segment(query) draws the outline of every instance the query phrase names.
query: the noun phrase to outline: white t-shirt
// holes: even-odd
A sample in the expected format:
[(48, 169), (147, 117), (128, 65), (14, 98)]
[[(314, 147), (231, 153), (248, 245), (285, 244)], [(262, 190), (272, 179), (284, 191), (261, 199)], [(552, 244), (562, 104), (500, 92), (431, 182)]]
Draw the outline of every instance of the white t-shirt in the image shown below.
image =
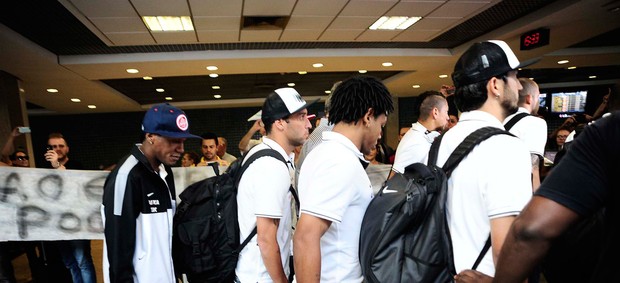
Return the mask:
[(418, 122), (412, 124), (412, 126), (403, 137), (398, 146), (396, 152), (393, 167), (393, 171), (401, 173), (405, 172), (405, 167), (417, 162), (425, 162), (432, 143), (439, 134), (437, 131), (428, 131), (423, 125)]
[[(525, 143), (531, 154), (535, 154), (541, 156), (543, 156), (547, 138), (547, 124), (545, 120), (534, 116), (529, 115), (524, 117), (513, 126), (509, 131), (513, 134), (521, 139)], [(526, 108), (520, 107), (517, 113), (511, 115), (504, 120), (504, 125), (519, 113), (529, 113)]]
[[(288, 277), (289, 271), (289, 259), (291, 252), (291, 206), (292, 196), (289, 190), (293, 174), (293, 169), (273, 157), (263, 157), (254, 161), (244, 173), (240, 181), (237, 197), (239, 225), (240, 229), (240, 244), (244, 241), (255, 227), (257, 217), (271, 218), (280, 220), (277, 232), (277, 240), (280, 250), (282, 265)], [(241, 251), (235, 272), (241, 282), (272, 282), (264, 264), (255, 235), (245, 248)], [(294, 156), (289, 156), (279, 144), (265, 136), (262, 143), (254, 147), (248, 152), (250, 156), (259, 150), (271, 147), (276, 150), (287, 160), (294, 160)]]
[[(448, 182), (447, 216), (453, 245), (455, 267), (457, 271), (471, 268), (481, 251), (490, 233), (490, 219), (519, 214), (532, 195), (531, 184), (531, 168), (530, 155), (524, 143), (516, 137), (505, 135), (496, 135), (481, 143), (466, 157), (460, 163), (453, 172)], [(502, 123), (489, 113), (481, 111), (463, 112), (459, 123), (444, 135), (438, 154), (437, 164), (442, 166), (453, 151), (465, 138), (469, 134), (477, 129), (487, 126), (503, 128)], [(477, 270), (490, 276), (494, 276), (495, 269), (492, 257), (492, 252), (490, 248), (477, 269)]]
[(331, 225), (320, 240), (321, 256), (321, 282), (359, 282), (363, 281), (359, 259), (359, 239), (362, 220), (367, 207), (373, 196), (372, 186), (361, 162), (365, 162), (363, 155), (349, 139), (337, 132), (323, 132), (323, 142), (310, 152), (302, 165), (299, 177), (299, 194), (302, 214), (307, 214), (331, 221)]

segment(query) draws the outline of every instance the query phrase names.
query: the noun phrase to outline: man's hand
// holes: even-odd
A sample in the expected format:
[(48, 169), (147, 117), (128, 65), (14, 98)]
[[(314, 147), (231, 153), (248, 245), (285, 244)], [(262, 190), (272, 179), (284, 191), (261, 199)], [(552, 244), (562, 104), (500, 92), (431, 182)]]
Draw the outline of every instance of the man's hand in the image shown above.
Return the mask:
[(454, 277), (455, 282), (460, 283), (470, 283), (468, 282), (477, 283), (491, 283), (493, 279), (494, 278), (482, 273), (475, 270), (464, 270), (462, 271), (456, 275)]

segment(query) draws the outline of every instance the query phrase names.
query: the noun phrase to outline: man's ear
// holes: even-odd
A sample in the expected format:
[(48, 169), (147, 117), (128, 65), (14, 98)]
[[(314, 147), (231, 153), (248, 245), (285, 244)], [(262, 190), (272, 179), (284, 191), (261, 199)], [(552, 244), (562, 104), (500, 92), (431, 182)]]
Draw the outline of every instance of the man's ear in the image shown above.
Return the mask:
[(533, 101), (533, 96), (531, 95), (527, 95), (525, 99), (526, 99), (526, 104), (530, 104), (530, 105), (534, 103), (532, 103)]
[(432, 117), (436, 119), (439, 115), (440, 112), (438, 108), (436, 107), (435, 106), (432, 110)]
[(368, 108), (367, 112), (365, 114), (362, 119), (365, 125), (363, 126), (370, 125), (371, 120), (374, 116), (374, 110), (372, 108)]
[(493, 77), (488, 81), (487, 86), (487, 92), (493, 97), (491, 98), (496, 98), (500, 96), (501, 92), (500, 90), (499, 79), (495, 77)]

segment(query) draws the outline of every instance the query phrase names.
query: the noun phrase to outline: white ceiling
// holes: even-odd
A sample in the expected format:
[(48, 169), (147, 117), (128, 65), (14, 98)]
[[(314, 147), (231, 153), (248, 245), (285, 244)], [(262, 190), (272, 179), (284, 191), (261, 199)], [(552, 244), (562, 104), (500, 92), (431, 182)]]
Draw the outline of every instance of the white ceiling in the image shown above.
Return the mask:
[[(261, 74), (305, 71), (312, 72), (326, 72), (368, 70), (397, 70), (403, 72), (384, 81), (394, 96), (414, 96), (425, 90), (438, 88), (443, 84), (451, 84), (450, 79), (439, 79), (440, 74), (450, 74), (457, 57), (473, 42), (490, 39), (499, 39), (507, 41), (521, 60), (541, 58), (532, 68), (557, 68), (557, 60), (568, 59), (577, 67), (620, 65), (620, 47), (567, 49), (567, 47), (620, 27), (620, 13), (607, 11), (609, 0), (586, 0), (582, 1), (558, 1), (460, 46), (450, 49), (388, 49), (378, 48), (356, 49), (299, 49), (204, 51), (58, 56), (28, 40), (0, 23), (0, 69), (20, 78), (26, 100), (59, 114), (105, 112), (137, 111), (149, 106), (139, 104), (99, 81), (105, 79), (207, 75), (211, 72), (204, 67), (211, 65), (219, 66), (218, 74)], [(428, 41), (499, 2), (470, 0), (432, 1), (382, 0), (378, 1), (346, 0), (119, 0), (102, 1), (81, 0), (58, 0), (108, 46), (249, 42), (333, 41), (378, 42), (423, 42)], [(195, 32), (162, 33), (149, 32), (139, 17), (149, 15), (191, 15), (195, 26)], [(405, 31), (373, 31), (366, 28), (382, 15), (424, 16), (422, 20)], [(546, 26), (551, 29), (551, 44), (531, 51), (519, 51), (519, 37), (523, 32)], [(241, 29), (242, 16), (291, 16), (285, 29)], [(185, 108), (221, 107), (223, 102), (206, 102), (184, 103)], [(128, 74), (126, 68), (139, 68), (140, 74)], [(46, 93), (46, 88), (57, 88), (61, 92), (54, 94)], [(324, 68), (315, 69), (311, 65), (318, 62), (324, 63)], [(83, 103), (73, 103), (68, 100), (74, 97), (80, 98)], [(393, 62), (393, 67), (382, 67), (381, 62)], [(98, 105), (96, 109), (87, 109), (86, 104)], [(421, 85), (420, 89), (411, 88), (415, 84)], [(249, 105), (260, 103), (248, 100)]]

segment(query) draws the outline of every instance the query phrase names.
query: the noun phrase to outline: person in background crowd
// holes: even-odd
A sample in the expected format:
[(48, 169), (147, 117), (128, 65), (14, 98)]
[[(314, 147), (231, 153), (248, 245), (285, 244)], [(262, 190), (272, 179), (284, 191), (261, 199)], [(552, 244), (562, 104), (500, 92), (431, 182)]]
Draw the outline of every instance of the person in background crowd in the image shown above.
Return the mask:
[(392, 170), (399, 173), (404, 173), (405, 167), (417, 162), (425, 162), (432, 143), (436, 137), (440, 135), (440, 132), (445, 130), (449, 120), (448, 113), (448, 105), (447, 101), (443, 95), (436, 91), (426, 91), (417, 98), (421, 101), (419, 109), (420, 114), (418, 120), (405, 135), (397, 147), (394, 163)]
[[(250, 121), (254, 121), (253, 125), (241, 139), (239, 143), (238, 147), (242, 156), (251, 148), (256, 145), (262, 142), (262, 137), (266, 134), (263, 122), (261, 121), (262, 109), (247, 120)], [(260, 132), (261, 139), (252, 139), (256, 132)]]
[[(491, 239), (491, 247), (483, 256), (476, 270), (493, 277), (495, 270), (494, 259), (498, 257), (509, 227), (532, 195), (530, 154), (523, 142), (515, 136), (501, 134), (493, 136), (479, 144), (453, 171), (448, 182), (448, 191), (446, 207), (448, 225), (453, 246), (454, 265), (458, 273), (473, 267), (487, 240)], [(444, 134), (438, 152), (437, 165), (442, 166), (460, 143), (471, 133), (483, 127), (493, 127), (504, 130), (502, 122), (510, 115), (518, 111), (518, 92), (522, 87), (517, 77), (517, 68), (522, 67), (509, 46), (504, 41), (492, 40), (474, 44), (462, 54), (455, 65), (452, 77), (456, 89), (455, 96), (455, 104), (462, 113), (459, 123)], [(464, 274), (459, 273), (454, 279), (458, 282)]]
[[(412, 127), (405, 126), (407, 127), (401, 127), (399, 130), (399, 132), (398, 141), (400, 145), (400, 142), (405, 135), (411, 128)], [(394, 151), (392, 155), (389, 158), (389, 162), (390, 164), (394, 164), (395, 157), (396, 155), (396, 151)]]
[(184, 143), (187, 138), (201, 138), (190, 133), (188, 119), (183, 111), (168, 104), (158, 104), (151, 107), (146, 113), (142, 123), (143, 141), (132, 148), (130, 154), (119, 161), (117, 166), (108, 176), (105, 182), (101, 210), (104, 232), (103, 264), (104, 282), (160, 282), (171, 283), (176, 282), (171, 252), (172, 238), (172, 222), (176, 206), (176, 194), (173, 173), (170, 167), (178, 162), (184, 151)]
[(370, 165), (377, 165), (384, 164), (377, 160), (376, 161), (377, 150), (376, 146), (375, 148), (372, 148), (370, 152), (368, 154), (364, 154), (364, 156), (365, 160), (369, 162)]
[(227, 151), (227, 139), (223, 137), (218, 137), (218, 141), (217, 154), (219, 158), (227, 162), (230, 164), (236, 160), (237, 158), (231, 154), (230, 155)]
[(449, 120), (446, 128), (448, 128), (445, 130), (448, 130), (455, 126), (458, 123), (459, 119), (457, 115), (451, 114), (449, 116)]
[(182, 167), (195, 167), (198, 162), (199, 162), (200, 158), (197, 153), (190, 151), (186, 151), (188, 152), (184, 152), (182, 160)]
[(229, 164), (228, 162), (222, 159), (217, 155), (218, 145), (218, 138), (216, 134), (212, 133), (205, 133), (201, 135), (202, 141), (201, 148), (202, 156), (197, 166), (206, 166), (210, 163), (218, 162), (220, 166), (228, 166)]
[(29, 162), (29, 158), (26, 152), (22, 150), (15, 150), (14, 142), (15, 138), (23, 134), (19, 130), (20, 127), (15, 127), (9, 135), (6, 142), (2, 148), (0, 159), (0, 162), (4, 163), (5, 166), (9, 166), (11, 165), (21, 167), (28, 167), (30, 166)]
[(329, 116), (329, 121), (334, 124), (333, 131), (323, 132), (323, 141), (309, 153), (301, 168), (299, 179), (299, 193), (301, 208), (301, 214), (294, 235), (294, 262), (297, 282), (362, 282), (362, 273), (358, 255), (361, 224), (366, 208), (373, 196), (373, 188), (364, 167), (369, 166), (363, 155), (375, 148), (387, 121), (387, 115), (394, 110), (392, 97), (383, 83), (376, 78), (364, 76), (357, 76), (343, 81), (332, 94)]

